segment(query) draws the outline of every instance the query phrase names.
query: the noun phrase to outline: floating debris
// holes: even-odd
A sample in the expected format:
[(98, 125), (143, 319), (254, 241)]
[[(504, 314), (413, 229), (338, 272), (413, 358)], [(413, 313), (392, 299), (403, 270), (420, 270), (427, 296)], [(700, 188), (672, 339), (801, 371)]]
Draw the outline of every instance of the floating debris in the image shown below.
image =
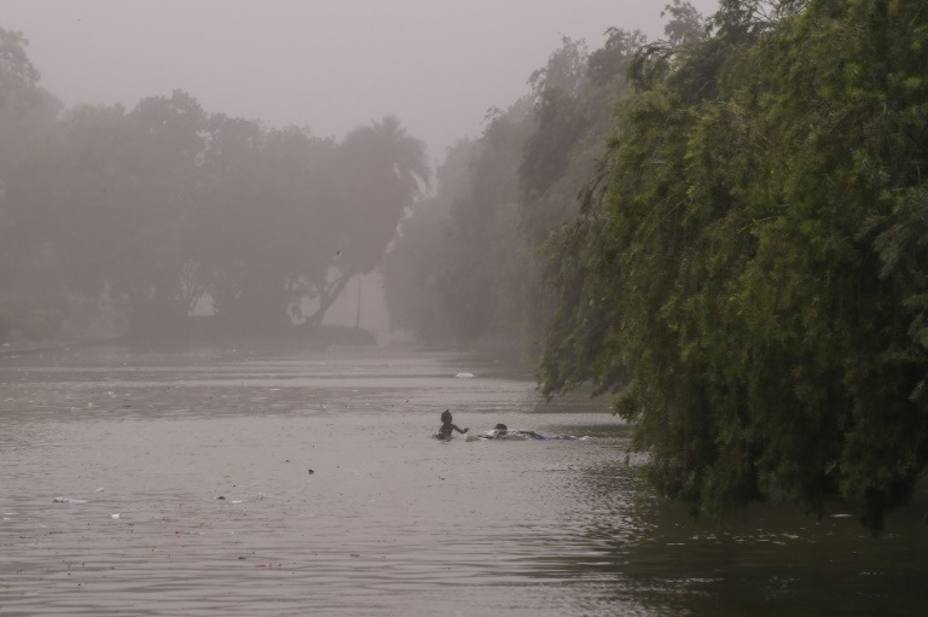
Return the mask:
[(469, 372), (460, 372), (455, 375), (456, 378), (467, 379), (474, 378), (474, 374)]
[(57, 496), (52, 499), (53, 503), (63, 503), (80, 504), (87, 503), (87, 501), (82, 499), (77, 499), (64, 496)]
[(117, 520), (120, 518), (120, 513), (115, 513), (111, 515), (111, 517), (112, 519)]

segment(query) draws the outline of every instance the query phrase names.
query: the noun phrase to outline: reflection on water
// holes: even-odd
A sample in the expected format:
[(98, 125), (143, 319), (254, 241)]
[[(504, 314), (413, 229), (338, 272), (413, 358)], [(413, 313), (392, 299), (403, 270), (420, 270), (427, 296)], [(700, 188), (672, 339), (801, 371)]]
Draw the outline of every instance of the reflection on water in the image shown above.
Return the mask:
[[(889, 534), (878, 541), (866, 536), (851, 518), (810, 519), (767, 507), (723, 530), (689, 518), (683, 509), (656, 499), (643, 487), (638, 459), (626, 466), (627, 429), (602, 412), (602, 403), (579, 398), (544, 407), (532, 383), (506, 374), (499, 366), (470, 355), (330, 354), (301, 357), (206, 351), (181, 354), (142, 354), (120, 349), (95, 349), (0, 359), (0, 614), (307, 615), (774, 615), (921, 614), (928, 553), (924, 524), (907, 514), (895, 518)], [(595, 436), (589, 442), (438, 442), (431, 439), (443, 408), (451, 408), (459, 425), (485, 431), (499, 421), (513, 427)], [(474, 379), (455, 379), (461, 371), (474, 373)]]

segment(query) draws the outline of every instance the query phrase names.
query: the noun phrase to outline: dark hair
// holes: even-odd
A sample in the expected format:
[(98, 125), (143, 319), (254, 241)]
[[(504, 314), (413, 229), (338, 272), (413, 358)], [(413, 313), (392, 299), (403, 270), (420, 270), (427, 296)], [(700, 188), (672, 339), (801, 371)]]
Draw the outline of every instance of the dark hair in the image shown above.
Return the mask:
[(498, 423), (494, 428), (494, 430), (501, 431), (507, 431), (508, 429), (506, 425), (502, 423)]
[(451, 414), (450, 410), (447, 409), (441, 413), (441, 421), (444, 422), (450, 422), (452, 418), (452, 414)]

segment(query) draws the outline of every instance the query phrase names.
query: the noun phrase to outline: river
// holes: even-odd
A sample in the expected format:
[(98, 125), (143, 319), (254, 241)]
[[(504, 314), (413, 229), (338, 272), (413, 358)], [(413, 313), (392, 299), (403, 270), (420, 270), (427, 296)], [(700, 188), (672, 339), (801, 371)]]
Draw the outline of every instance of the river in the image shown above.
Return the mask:
[[(597, 402), (580, 397), (544, 404), (532, 382), (480, 356), (445, 353), (355, 352), (283, 353), (234, 350), (148, 351), (102, 346), (0, 357), (0, 615), (93, 615), (578, 616), (921, 615), (928, 597), (928, 528), (914, 511), (893, 516), (883, 537), (872, 539), (839, 506), (820, 520), (783, 509), (761, 506), (723, 527), (690, 517), (683, 507), (655, 498), (644, 482), (641, 456), (626, 457), (630, 432)], [(444, 408), (451, 408), (455, 423), (481, 432), (498, 423), (591, 439), (515, 442), (431, 439)]]

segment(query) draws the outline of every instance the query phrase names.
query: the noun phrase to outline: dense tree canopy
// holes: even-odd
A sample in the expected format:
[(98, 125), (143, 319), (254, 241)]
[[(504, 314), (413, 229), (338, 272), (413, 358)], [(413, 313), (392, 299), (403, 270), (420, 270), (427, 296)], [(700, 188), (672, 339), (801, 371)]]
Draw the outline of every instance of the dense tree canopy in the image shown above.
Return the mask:
[(756, 499), (788, 499), (820, 512), (829, 496), (841, 495), (859, 503), (864, 523), (878, 530), (885, 512), (905, 501), (928, 461), (928, 402), (924, 395), (928, 361), (925, 334), (925, 184), (921, 169), (928, 153), (928, 16), (921, 1), (813, 1), (799, 3), (724, 2), (707, 39), (642, 55), (638, 93), (622, 109), (602, 199), (592, 201), (551, 247), (553, 279), (559, 294), (559, 311), (548, 340), (542, 369), (546, 392), (554, 394), (591, 379), (600, 390), (617, 392), (616, 410), (638, 426), (638, 444), (651, 452), (654, 477), (667, 493), (691, 500), (701, 510), (722, 514)]

